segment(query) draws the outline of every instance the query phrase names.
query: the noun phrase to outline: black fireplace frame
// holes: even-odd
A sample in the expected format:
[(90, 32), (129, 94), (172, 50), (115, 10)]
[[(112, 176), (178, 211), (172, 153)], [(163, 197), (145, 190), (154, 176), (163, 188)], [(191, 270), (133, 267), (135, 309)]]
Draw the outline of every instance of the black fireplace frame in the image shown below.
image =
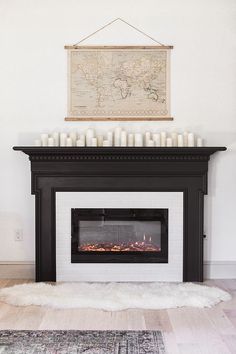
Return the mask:
[[(71, 251), (71, 263), (168, 263), (168, 225), (169, 213), (168, 209), (159, 209), (161, 215), (160, 218), (165, 220), (161, 224), (161, 252), (147, 252), (149, 251), (137, 252), (139, 251), (133, 252), (98, 252), (94, 251), (92, 252), (80, 251), (76, 250), (78, 246), (77, 242), (73, 242), (76, 238), (76, 231), (74, 230), (73, 219), (73, 214), (75, 209), (71, 209), (71, 244), (72, 242)], [(75, 218), (77, 218), (77, 214), (75, 210)]]
[(183, 259), (183, 281), (203, 281), (203, 240), (204, 236), (203, 227), (204, 196), (207, 192), (207, 181), (208, 163), (210, 155), (218, 151), (225, 151), (226, 147), (195, 147), (178, 148), (172, 147), (156, 148), (140, 147), (118, 148), (108, 147), (101, 148), (85, 147), (26, 147), (16, 146), (13, 150), (22, 151), (28, 155), (31, 162), (31, 186), (32, 192), (35, 196), (36, 252), (36, 281), (56, 281), (56, 218), (55, 214), (56, 192), (83, 191), (111, 191), (116, 192), (123, 191), (130, 191), (183, 192), (184, 204)]

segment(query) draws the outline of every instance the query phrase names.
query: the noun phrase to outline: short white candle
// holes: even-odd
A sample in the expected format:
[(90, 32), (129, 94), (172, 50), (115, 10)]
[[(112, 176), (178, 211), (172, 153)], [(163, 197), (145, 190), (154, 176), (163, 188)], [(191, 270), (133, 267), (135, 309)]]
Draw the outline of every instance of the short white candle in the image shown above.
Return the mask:
[(94, 137), (95, 133), (94, 134), (94, 129), (87, 129), (86, 134), (86, 146), (92, 146), (92, 138)]
[(121, 134), (122, 129), (120, 127), (116, 127), (118, 128), (115, 128), (114, 143), (114, 146), (120, 146), (121, 142), (120, 140)]
[(194, 147), (195, 143), (195, 138), (193, 133), (189, 133), (188, 136), (188, 147)]
[(41, 140), (39, 139), (35, 139), (34, 142), (34, 146), (41, 146)]
[(52, 136), (54, 140), (54, 146), (59, 146), (59, 133), (58, 132), (54, 132), (52, 135)]
[(97, 138), (97, 143), (98, 147), (102, 147), (103, 145), (103, 136), (102, 135), (98, 135)]
[(60, 133), (60, 146), (66, 146), (66, 144), (67, 134), (65, 133)]
[(48, 134), (43, 133), (42, 135), (41, 133), (41, 145), (44, 146), (48, 146)]
[(110, 146), (113, 146), (113, 132), (112, 131), (108, 131), (107, 134), (107, 139), (110, 143)]
[(169, 136), (166, 140), (166, 146), (168, 147), (172, 147), (173, 145), (172, 138), (170, 137)]
[(149, 147), (154, 147), (154, 145), (155, 145), (153, 140), (150, 139), (146, 141), (146, 146)]
[(97, 138), (95, 137), (91, 139), (91, 146), (96, 147), (97, 147)]
[(121, 143), (120, 146), (125, 147), (127, 146), (127, 135), (126, 131), (121, 131), (121, 134), (120, 139)]
[(129, 147), (133, 147), (134, 145), (134, 134), (133, 133), (129, 133), (128, 136), (128, 145)]
[(48, 146), (54, 146), (54, 138), (53, 137), (49, 137), (48, 140)]
[(81, 139), (78, 139), (76, 142), (76, 146), (85, 146), (85, 141)]
[(172, 146), (178, 146), (178, 134), (176, 132), (172, 132), (171, 134), (172, 142)]
[(135, 141), (134, 143), (136, 147), (140, 147), (143, 146), (143, 137), (141, 133), (135, 133)]
[(145, 132), (145, 146), (148, 146), (148, 143), (151, 138), (151, 133), (149, 132)]
[(183, 147), (184, 145), (184, 141), (183, 136), (184, 135), (180, 134), (178, 136), (178, 147)]
[(66, 146), (69, 146), (67, 147), (72, 146), (73, 146), (73, 143), (71, 138), (69, 137), (67, 137), (66, 142)]
[(153, 139), (156, 147), (157, 145), (157, 147), (160, 146), (161, 146), (161, 138), (159, 133), (153, 133)]
[(203, 145), (203, 139), (199, 137), (197, 139), (197, 147), (202, 147)]
[(164, 147), (166, 146), (166, 132), (161, 132), (161, 146)]
[(77, 133), (74, 131), (73, 131), (69, 133), (69, 136), (72, 140), (73, 147), (74, 146), (76, 145), (77, 136)]
[(188, 145), (188, 133), (186, 130), (183, 134), (183, 139), (184, 147), (187, 147)]
[(110, 145), (108, 144), (110, 144), (109, 140), (103, 140), (103, 147), (109, 147)]

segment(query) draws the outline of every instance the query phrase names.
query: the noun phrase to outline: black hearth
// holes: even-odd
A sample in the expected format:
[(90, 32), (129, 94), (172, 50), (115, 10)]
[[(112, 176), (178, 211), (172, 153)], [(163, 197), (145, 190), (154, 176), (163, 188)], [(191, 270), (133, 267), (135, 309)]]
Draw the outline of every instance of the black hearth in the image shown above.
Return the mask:
[(138, 263), (168, 263), (168, 209), (85, 209), (71, 209), (71, 259), (72, 263), (88, 262), (91, 263), (129, 263), (133, 262)]
[(93, 192), (102, 191), (106, 192), (111, 191), (130, 191), (183, 192), (184, 207), (183, 250), (183, 281), (203, 281), (203, 241), (204, 237), (203, 224), (204, 195), (207, 194), (207, 182), (208, 162), (211, 155), (218, 151), (225, 151), (225, 147), (189, 147), (178, 148), (174, 147), (154, 148), (142, 147), (116, 148), (106, 147), (102, 148), (56, 147), (14, 147), (14, 150), (19, 150), (29, 155), (31, 166), (32, 193), (35, 194), (36, 218), (36, 281), (56, 281), (56, 229), (55, 204), (56, 192), (87, 191)]

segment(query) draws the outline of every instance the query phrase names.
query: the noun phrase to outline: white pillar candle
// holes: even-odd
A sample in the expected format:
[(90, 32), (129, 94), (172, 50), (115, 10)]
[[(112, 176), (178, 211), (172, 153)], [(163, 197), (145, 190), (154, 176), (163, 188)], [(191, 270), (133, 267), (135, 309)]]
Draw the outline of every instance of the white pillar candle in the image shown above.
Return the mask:
[(113, 146), (113, 132), (112, 131), (108, 131), (107, 134), (107, 139), (110, 143), (110, 146)]
[(67, 134), (65, 133), (60, 133), (60, 146), (66, 146), (66, 144)]
[(49, 137), (48, 140), (48, 146), (54, 146), (54, 138), (53, 137)]
[(125, 147), (127, 146), (127, 135), (126, 131), (122, 131), (121, 134), (120, 140), (121, 142), (120, 146)]
[(129, 147), (133, 147), (134, 145), (134, 134), (133, 133), (129, 133), (128, 136), (128, 145)]
[(154, 147), (155, 145), (153, 140), (150, 139), (146, 141), (146, 146), (149, 147)]
[(188, 136), (188, 147), (194, 147), (195, 143), (193, 142), (195, 142), (195, 138), (193, 133), (189, 133)]
[(184, 145), (184, 141), (183, 136), (184, 135), (180, 134), (178, 136), (178, 147), (183, 147)]
[(88, 129), (86, 132), (86, 146), (91, 146), (92, 142), (92, 138), (94, 138), (94, 129)]
[(83, 141), (84, 147), (85, 145), (85, 141), (86, 139), (85, 134), (82, 134), (78, 136), (78, 140), (79, 140)]
[(41, 145), (44, 146), (48, 146), (48, 134), (41, 134)]
[(197, 147), (202, 147), (203, 145), (203, 139), (199, 137), (197, 139)]
[(161, 146), (164, 147), (166, 146), (166, 132), (161, 132)]
[(143, 146), (143, 137), (141, 133), (136, 133), (135, 136), (134, 140), (136, 141), (134, 143), (136, 147), (140, 147)]
[(183, 134), (183, 141), (184, 147), (187, 147), (188, 145), (188, 133), (186, 130)]
[(75, 146), (76, 145), (77, 137), (77, 133), (75, 132), (71, 132), (69, 133), (69, 137), (70, 137), (72, 141), (72, 145)]
[(149, 140), (151, 140), (151, 133), (149, 132), (145, 132), (145, 146), (149, 146), (148, 145)]
[(52, 135), (52, 136), (54, 140), (54, 146), (59, 146), (59, 133), (58, 132), (54, 132)]
[(72, 146), (73, 146), (73, 143), (71, 138), (69, 137), (67, 137), (66, 141), (66, 145), (67, 147)]
[(96, 147), (97, 147), (97, 138), (95, 137), (91, 139), (91, 146)]
[(172, 132), (171, 134), (172, 142), (172, 146), (178, 146), (178, 134), (176, 132)]
[(81, 146), (79, 147), (84, 146), (85, 146), (85, 141), (81, 139), (78, 139), (76, 142), (76, 146)]
[(97, 145), (98, 147), (102, 147), (103, 145), (103, 136), (102, 135), (98, 135), (97, 138)]
[(166, 146), (168, 147), (172, 147), (173, 145), (172, 138), (170, 137), (169, 136), (166, 140)]
[(120, 140), (121, 134), (122, 129), (120, 127), (116, 127), (118, 128), (115, 128), (114, 145), (115, 147), (120, 146), (121, 142)]
[(110, 144), (109, 140), (103, 140), (103, 147), (109, 147), (110, 145), (108, 144)]
[(161, 141), (160, 134), (159, 133), (155, 133), (153, 134), (153, 138), (155, 145), (156, 146), (160, 146), (161, 145)]
[(39, 139), (35, 139), (34, 142), (34, 146), (41, 146), (41, 140)]

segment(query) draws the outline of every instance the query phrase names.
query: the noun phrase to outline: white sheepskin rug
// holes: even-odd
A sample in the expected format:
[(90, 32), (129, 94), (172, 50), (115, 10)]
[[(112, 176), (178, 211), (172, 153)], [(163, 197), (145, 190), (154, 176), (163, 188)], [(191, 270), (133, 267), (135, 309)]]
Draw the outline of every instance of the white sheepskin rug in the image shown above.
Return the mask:
[(9, 304), (20, 306), (37, 305), (63, 309), (68, 308), (87, 308), (100, 309), (110, 311), (118, 311), (128, 309), (161, 309), (174, 308), (188, 306), (201, 308), (206, 307), (210, 307), (222, 301), (226, 301), (231, 299), (231, 295), (224, 291), (218, 288), (190, 283), (161, 283), (157, 282), (153, 283), (117, 283), (58, 283), (54, 285), (43, 283), (34, 283), (17, 285), (7, 288), (0, 289), (0, 300)]

